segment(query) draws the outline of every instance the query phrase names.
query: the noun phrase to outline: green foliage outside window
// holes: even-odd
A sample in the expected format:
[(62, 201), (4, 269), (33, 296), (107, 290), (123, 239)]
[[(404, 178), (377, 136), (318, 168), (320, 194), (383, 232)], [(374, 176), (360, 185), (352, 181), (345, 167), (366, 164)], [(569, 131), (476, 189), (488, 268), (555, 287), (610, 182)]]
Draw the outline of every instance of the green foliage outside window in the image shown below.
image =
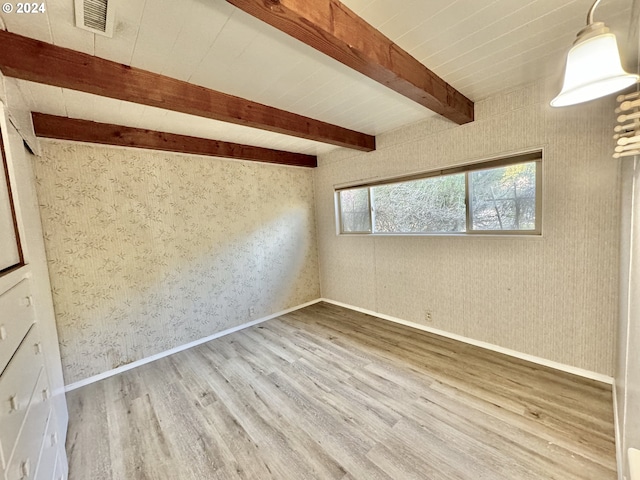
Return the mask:
[(537, 160), (485, 168), (480, 165), (472, 165), (465, 171), (425, 177), (339, 190), (340, 233), (403, 234), (455, 234), (493, 232), (514, 233), (539, 233), (539, 191), (540, 185), (539, 170), (541, 162)]

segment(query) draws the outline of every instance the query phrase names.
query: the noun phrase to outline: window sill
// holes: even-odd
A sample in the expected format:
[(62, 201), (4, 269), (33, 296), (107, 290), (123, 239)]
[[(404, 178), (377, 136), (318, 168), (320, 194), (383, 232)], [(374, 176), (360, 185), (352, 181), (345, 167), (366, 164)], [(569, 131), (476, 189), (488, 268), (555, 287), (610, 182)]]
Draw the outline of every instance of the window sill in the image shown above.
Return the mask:
[(471, 234), (465, 233), (393, 233), (337, 233), (336, 236), (341, 237), (428, 237), (432, 237), (475, 238), (517, 238), (540, 239), (544, 236), (540, 233), (475, 233)]

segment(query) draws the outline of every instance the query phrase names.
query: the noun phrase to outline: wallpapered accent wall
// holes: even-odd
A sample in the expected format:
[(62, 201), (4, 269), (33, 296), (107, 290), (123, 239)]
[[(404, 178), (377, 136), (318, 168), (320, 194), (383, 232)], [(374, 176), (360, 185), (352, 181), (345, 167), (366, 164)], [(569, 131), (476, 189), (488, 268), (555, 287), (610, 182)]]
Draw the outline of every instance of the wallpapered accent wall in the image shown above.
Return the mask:
[[(321, 286), (323, 297), (584, 369), (611, 375), (618, 308), (619, 162), (610, 158), (613, 151), (612, 131), (615, 120), (613, 100), (607, 99), (565, 109), (553, 109), (547, 105), (559, 85), (537, 83), (476, 103), (476, 121), (459, 127), (439, 117), (377, 137), (377, 151), (365, 154), (342, 149), (322, 156), (315, 174)], [(536, 238), (493, 237), (403, 237), (337, 236), (334, 213), (334, 186), (442, 168), (543, 147), (543, 236)], [(425, 320), (425, 311), (431, 311), (431, 322)]]
[(70, 383), (320, 297), (315, 233), (312, 172), (305, 169), (64, 142), (42, 141), (43, 155), (34, 162), (66, 384)]

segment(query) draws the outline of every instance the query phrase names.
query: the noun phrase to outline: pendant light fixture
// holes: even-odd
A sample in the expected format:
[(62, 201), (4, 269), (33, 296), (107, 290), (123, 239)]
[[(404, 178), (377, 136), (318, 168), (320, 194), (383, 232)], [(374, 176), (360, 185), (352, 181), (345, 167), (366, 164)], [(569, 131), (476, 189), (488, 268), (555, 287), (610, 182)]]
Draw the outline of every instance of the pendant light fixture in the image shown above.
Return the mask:
[(580, 103), (608, 95), (623, 89), (638, 82), (638, 75), (628, 73), (622, 67), (619, 53), (616, 38), (602, 22), (593, 22), (593, 12), (601, 0), (596, 0), (589, 11), (587, 18), (587, 26), (579, 32), (573, 46), (567, 56), (564, 82), (561, 92), (549, 103), (554, 107), (561, 107)]

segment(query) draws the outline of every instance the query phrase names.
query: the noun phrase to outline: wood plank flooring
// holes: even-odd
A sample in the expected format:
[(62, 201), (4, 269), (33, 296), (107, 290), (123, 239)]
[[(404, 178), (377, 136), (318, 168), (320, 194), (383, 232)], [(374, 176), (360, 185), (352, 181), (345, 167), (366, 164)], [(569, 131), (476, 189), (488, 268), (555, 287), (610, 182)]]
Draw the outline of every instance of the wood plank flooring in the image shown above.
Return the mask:
[(70, 425), (67, 445), (71, 480), (330, 479), (356, 480), (533, 479), (616, 479), (611, 387), (324, 303), (322, 302), (69, 393)]

